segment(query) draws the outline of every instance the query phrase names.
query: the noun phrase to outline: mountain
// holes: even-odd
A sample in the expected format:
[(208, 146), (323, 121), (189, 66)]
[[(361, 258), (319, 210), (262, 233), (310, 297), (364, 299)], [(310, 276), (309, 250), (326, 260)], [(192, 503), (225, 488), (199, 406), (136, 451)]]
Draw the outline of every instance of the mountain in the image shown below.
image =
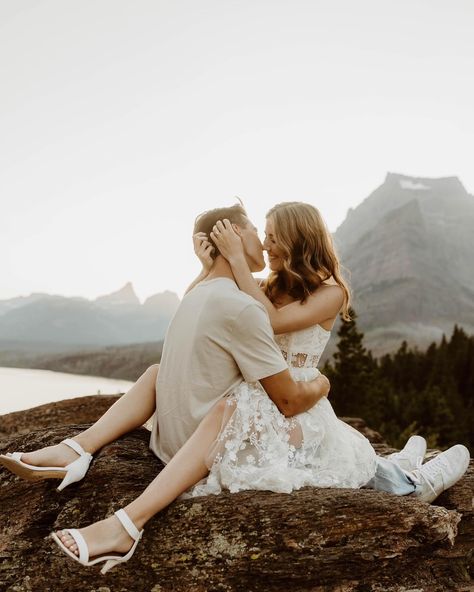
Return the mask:
[(424, 346), (450, 332), (455, 323), (474, 333), (474, 275), (472, 264), (474, 249), (474, 197), (468, 193), (456, 177), (434, 179), (414, 177), (389, 173), (384, 183), (356, 208), (349, 210), (347, 217), (335, 233), (334, 238), (344, 266), (350, 273), (350, 281), (354, 294), (354, 306), (358, 313), (360, 326), (365, 331), (367, 344), (377, 353), (389, 351), (405, 339), (410, 343)]
[(112, 307), (122, 307), (129, 306), (134, 307), (141, 304), (135, 292), (132, 283), (128, 282), (119, 290), (110, 294), (96, 298), (95, 302), (96, 304), (105, 308)]
[(92, 348), (96, 346), (119, 345), (133, 343), (156, 342), (162, 340), (170, 320), (179, 304), (179, 300), (176, 294), (169, 292), (152, 296), (142, 305), (136, 295), (131, 282), (116, 292), (100, 297), (93, 301), (82, 298), (70, 298), (45, 294), (35, 294), (28, 297), (20, 297), (0, 302), (0, 350), (25, 351), (25, 344), (31, 344), (31, 348), (38, 352), (43, 345), (46, 350), (70, 350), (76, 346)]
[(151, 296), (144, 302), (143, 307), (145, 310), (151, 314), (155, 314), (159, 312), (166, 315), (173, 316), (179, 304), (179, 300), (176, 294), (170, 291), (167, 291)]
[[(44, 293), (33, 293), (27, 297), (22, 296), (0, 301), (0, 316), (10, 311), (38, 301), (40, 300), (57, 298), (57, 296)], [(76, 300), (83, 300), (85, 299), (76, 298)]]
[[(474, 197), (467, 192), (457, 177), (431, 179), (388, 173), (384, 182), (356, 208), (350, 210), (334, 236), (344, 267), (349, 271), (359, 325), (364, 330), (367, 344), (376, 355), (397, 349), (403, 339), (414, 345), (424, 347), (432, 341), (451, 334), (454, 324), (462, 325), (469, 333), (474, 333), (474, 274), (472, 260), (474, 253)], [(22, 359), (33, 353), (61, 353), (81, 349), (161, 341), (179, 302), (177, 295), (169, 291), (151, 296), (141, 305), (131, 283), (127, 283), (119, 290), (91, 301), (84, 298), (68, 298), (55, 295), (37, 294), (0, 301), (0, 351), (20, 353)], [(327, 350), (327, 356), (334, 350), (333, 340)]]

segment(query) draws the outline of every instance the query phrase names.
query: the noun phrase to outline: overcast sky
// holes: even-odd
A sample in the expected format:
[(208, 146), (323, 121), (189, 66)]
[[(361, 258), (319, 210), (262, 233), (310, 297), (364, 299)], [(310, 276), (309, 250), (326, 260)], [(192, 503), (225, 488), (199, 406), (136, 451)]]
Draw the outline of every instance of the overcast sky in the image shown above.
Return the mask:
[(470, 0), (305, 0), (0, 0), (0, 299), (37, 292), (93, 297), (110, 292), (132, 280), (140, 299), (169, 288), (181, 294), (199, 268), (192, 253), (191, 232), (195, 216), (202, 210), (233, 203), (233, 195), (241, 195), (254, 222), (263, 232), (265, 212), (278, 201), (304, 200), (318, 206), (332, 231), (342, 222), (349, 208), (357, 205), (384, 180), (387, 170), (416, 176), (458, 175), (469, 192), (474, 193), (473, 141), (474, 127), (474, 2)]

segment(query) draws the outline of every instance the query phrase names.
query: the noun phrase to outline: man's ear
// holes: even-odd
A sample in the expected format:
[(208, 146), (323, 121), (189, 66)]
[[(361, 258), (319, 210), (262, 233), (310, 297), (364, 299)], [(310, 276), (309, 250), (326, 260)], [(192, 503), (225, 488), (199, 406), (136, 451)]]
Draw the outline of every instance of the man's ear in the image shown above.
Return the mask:
[(231, 224), (231, 225), (233, 229), (240, 238), (242, 235), (242, 231), (241, 227), (234, 223)]

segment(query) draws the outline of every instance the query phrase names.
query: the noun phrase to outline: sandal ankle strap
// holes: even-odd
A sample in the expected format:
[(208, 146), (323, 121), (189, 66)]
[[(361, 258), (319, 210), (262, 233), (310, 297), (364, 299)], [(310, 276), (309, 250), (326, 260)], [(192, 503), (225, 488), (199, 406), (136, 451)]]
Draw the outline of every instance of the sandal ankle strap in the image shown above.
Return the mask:
[(139, 539), (143, 531), (138, 531), (135, 525), (123, 509), (119, 509), (118, 511), (114, 512), (124, 528), (131, 537), (136, 541)]
[(85, 455), (91, 456), (90, 453), (85, 452), (83, 448), (75, 441), (71, 439), (67, 438), (60, 442), (65, 444), (71, 448), (77, 453), (81, 456), (87, 456)]

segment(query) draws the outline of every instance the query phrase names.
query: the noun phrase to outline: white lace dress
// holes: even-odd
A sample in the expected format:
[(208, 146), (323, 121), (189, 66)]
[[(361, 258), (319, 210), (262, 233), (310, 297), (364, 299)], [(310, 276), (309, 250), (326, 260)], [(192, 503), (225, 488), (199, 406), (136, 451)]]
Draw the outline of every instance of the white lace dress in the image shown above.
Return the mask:
[[(363, 487), (375, 474), (376, 454), (369, 441), (355, 429), (337, 418), (328, 399), (324, 398), (308, 411), (291, 418), (285, 418), (268, 396), (259, 383), (244, 383), (225, 399), (227, 403), (221, 430), (208, 456), (209, 475), (189, 490), (184, 497), (217, 494), (226, 488), (232, 492), (253, 489), (287, 493), (305, 486), (352, 488)], [(331, 334), (318, 324), (305, 330), (276, 336), (276, 340), (288, 362), (293, 378), (298, 381), (315, 379), (320, 372), (316, 367)]]

